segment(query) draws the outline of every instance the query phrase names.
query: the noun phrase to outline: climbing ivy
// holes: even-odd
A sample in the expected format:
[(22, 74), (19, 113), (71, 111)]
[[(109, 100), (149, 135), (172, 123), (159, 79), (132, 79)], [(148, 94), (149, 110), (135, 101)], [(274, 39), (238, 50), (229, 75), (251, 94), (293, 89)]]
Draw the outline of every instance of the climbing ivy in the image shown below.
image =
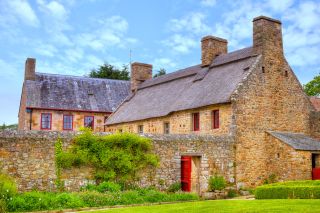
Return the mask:
[(159, 161), (157, 156), (152, 153), (152, 144), (150, 139), (129, 133), (120, 133), (104, 136), (94, 135), (90, 129), (82, 129), (80, 134), (75, 137), (72, 147), (66, 152), (59, 153), (57, 154), (58, 158), (57, 160), (58, 164), (62, 168), (66, 168), (75, 167), (83, 165), (90, 166), (95, 169), (95, 177), (97, 182), (106, 181), (110, 181), (125, 184), (129, 184), (139, 179), (143, 171), (148, 168), (152, 169), (158, 165)]
[(61, 179), (61, 173), (62, 167), (61, 156), (63, 153), (62, 145), (62, 141), (60, 137), (59, 137), (56, 142), (55, 145), (55, 161), (56, 173), (56, 177), (57, 177), (55, 182), (56, 186), (59, 191), (63, 191), (64, 185), (63, 181)]

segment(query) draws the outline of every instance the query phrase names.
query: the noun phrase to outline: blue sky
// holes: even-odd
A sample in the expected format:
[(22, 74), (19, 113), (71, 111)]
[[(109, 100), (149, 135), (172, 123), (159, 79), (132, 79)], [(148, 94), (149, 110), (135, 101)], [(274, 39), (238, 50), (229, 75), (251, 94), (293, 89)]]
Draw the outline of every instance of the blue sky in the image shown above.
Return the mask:
[(290, 64), (301, 82), (305, 83), (311, 80), (316, 74), (320, 73), (320, 1), (274, 0), (257, 1), (209, 0), (133, 0), (53, 0), (0, 0), (0, 108), (0, 123), (17, 123), (17, 118), (24, 72), (24, 62), (27, 57), (33, 57), (37, 59), (37, 72), (77, 75), (84, 75), (104, 62), (108, 62), (119, 67), (123, 64), (128, 64), (130, 60), (130, 48), (132, 52), (132, 61), (144, 62), (153, 64), (155, 71), (163, 67), (169, 72), (192, 65), (201, 63), (200, 42), (202, 37), (209, 34), (228, 39), (229, 43), (229, 51), (252, 45), (252, 19), (262, 14), (282, 20), (283, 26), (283, 31), (285, 54)]

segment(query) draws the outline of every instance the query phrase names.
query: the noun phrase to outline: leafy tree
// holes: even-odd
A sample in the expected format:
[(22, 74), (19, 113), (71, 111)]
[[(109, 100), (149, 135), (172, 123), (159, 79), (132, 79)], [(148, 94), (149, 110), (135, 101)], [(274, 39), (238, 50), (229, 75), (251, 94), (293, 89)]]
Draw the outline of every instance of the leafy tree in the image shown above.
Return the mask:
[(304, 86), (304, 91), (305, 91), (307, 95), (312, 96), (319, 96), (320, 94), (320, 74), (316, 76), (315, 76), (313, 80), (312, 80), (306, 84)]
[(104, 78), (111, 79), (124, 80), (128, 80), (130, 79), (129, 74), (129, 70), (127, 65), (122, 65), (124, 66), (120, 69), (119, 69), (114, 66), (107, 63), (105, 63), (98, 68), (99, 69), (94, 69), (90, 71), (89, 77), (94, 78)]
[(161, 68), (153, 77), (153, 78), (158, 77), (162, 75), (165, 75), (166, 74), (166, 70), (163, 68)]

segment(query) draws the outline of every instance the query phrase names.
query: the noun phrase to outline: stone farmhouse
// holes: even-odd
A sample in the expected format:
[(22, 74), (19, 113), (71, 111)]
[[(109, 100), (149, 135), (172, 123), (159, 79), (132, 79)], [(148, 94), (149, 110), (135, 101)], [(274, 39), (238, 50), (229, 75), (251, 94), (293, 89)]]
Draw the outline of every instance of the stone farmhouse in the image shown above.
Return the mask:
[(229, 182), (236, 182), (238, 187), (245, 186), (255, 186), (272, 176), (276, 176), (277, 180), (287, 180), (319, 178), (320, 166), (320, 115), (313, 106), (284, 56), (282, 36), (282, 27), (280, 21), (268, 17), (260, 16), (253, 19), (253, 46), (228, 53), (228, 40), (211, 36), (204, 37), (201, 41), (201, 64), (183, 69), (169, 74), (152, 79), (152, 66), (147, 64), (132, 63), (131, 88), (132, 93), (106, 121), (107, 131), (114, 132), (132, 132), (142, 134), (184, 135), (205, 136), (212, 136), (214, 142), (200, 143), (181, 142), (179, 146), (173, 144), (161, 145), (157, 150), (165, 149), (166, 159), (161, 162), (161, 169), (163, 176), (170, 176), (170, 170), (176, 162), (182, 170), (175, 173), (181, 180), (183, 189), (187, 191), (195, 191), (194, 187), (201, 185), (209, 176), (216, 173), (224, 175)]
[(36, 60), (32, 58), (27, 58), (25, 65), (25, 76), (22, 91), (19, 112), (19, 122), (18, 126), (19, 130), (37, 130), (70, 131), (77, 130), (82, 126), (90, 127), (95, 131), (104, 132), (104, 124), (106, 119), (128, 95), (130, 90), (130, 82), (126, 81), (72, 76), (41, 73), (35, 72)]

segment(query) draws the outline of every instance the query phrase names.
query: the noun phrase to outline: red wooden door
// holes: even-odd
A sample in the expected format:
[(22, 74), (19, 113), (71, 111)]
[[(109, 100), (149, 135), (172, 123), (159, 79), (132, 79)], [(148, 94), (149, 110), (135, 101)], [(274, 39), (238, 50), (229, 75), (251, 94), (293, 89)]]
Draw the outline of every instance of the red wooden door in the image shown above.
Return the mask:
[(182, 191), (185, 191), (190, 192), (191, 190), (191, 162), (192, 158), (189, 156), (182, 156), (181, 159), (181, 183)]
[(313, 168), (312, 171), (312, 179), (315, 180), (320, 180), (320, 168)]

